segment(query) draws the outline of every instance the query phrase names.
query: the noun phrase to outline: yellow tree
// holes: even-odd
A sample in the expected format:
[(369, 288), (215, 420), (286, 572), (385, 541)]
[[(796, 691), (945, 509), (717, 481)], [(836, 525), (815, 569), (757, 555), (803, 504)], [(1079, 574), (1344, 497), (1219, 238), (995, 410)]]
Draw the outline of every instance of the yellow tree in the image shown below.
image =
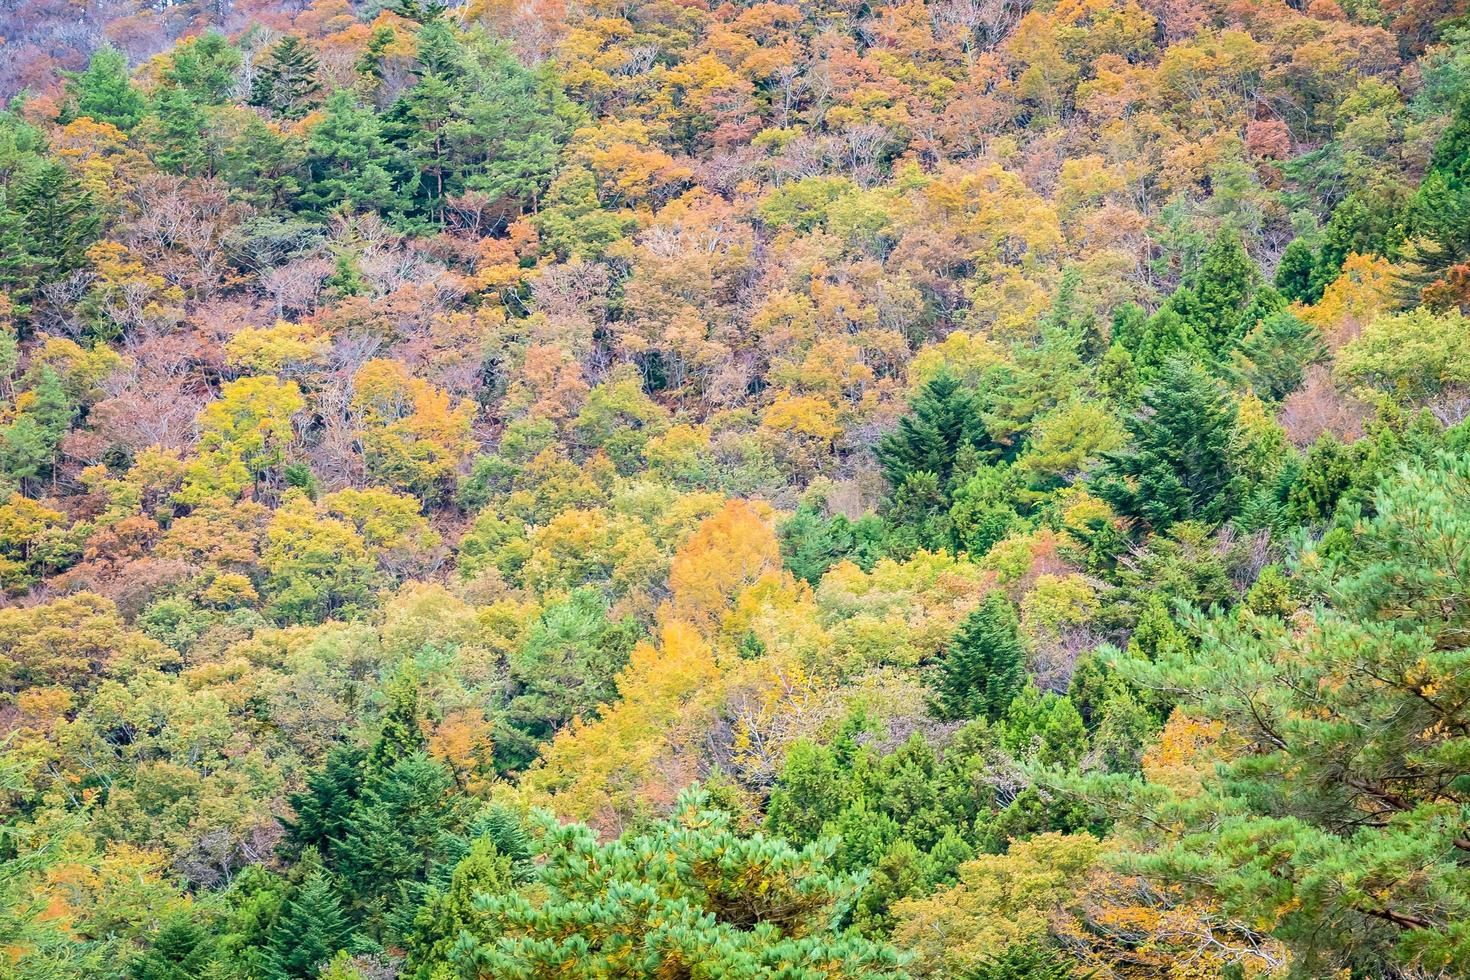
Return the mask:
[(766, 575), (781, 568), (779, 544), (768, 516), (747, 501), (729, 500), (719, 512), (707, 518), (676, 553), (670, 569), (671, 617), (691, 624), (709, 636), (714, 632), (740, 592)]
[(276, 471), (285, 459), (285, 451), (294, 436), (292, 417), (306, 406), (297, 384), (268, 375), (238, 379), (223, 386), (220, 398), (208, 404), (198, 417), (201, 430), (198, 457), (186, 468), (183, 484), (175, 499), (192, 507), (214, 497), (236, 498), (248, 489), (258, 491), (272, 487)]
[(606, 832), (617, 833), (635, 816), (655, 812), (671, 804), (683, 784), (694, 777), (691, 766), (693, 751), (679, 751), (681, 734), (703, 726), (699, 722), (717, 701), (720, 673), (710, 647), (691, 626), (672, 621), (662, 628), (659, 647), (647, 642), (638, 643), (617, 682), (619, 700), (602, 708), (596, 720), (578, 720), (558, 734), (544, 754), (542, 763), (527, 773), (524, 785), (545, 798), (560, 816), (588, 822)]
[(377, 358), (364, 364), (354, 376), (351, 409), (357, 419), (360, 442), (368, 472), (393, 487), (432, 501), (448, 491), (459, 464), (479, 446), (472, 433), (475, 406), (466, 399), (454, 404), (448, 394), (423, 380), (412, 377), (400, 362)]

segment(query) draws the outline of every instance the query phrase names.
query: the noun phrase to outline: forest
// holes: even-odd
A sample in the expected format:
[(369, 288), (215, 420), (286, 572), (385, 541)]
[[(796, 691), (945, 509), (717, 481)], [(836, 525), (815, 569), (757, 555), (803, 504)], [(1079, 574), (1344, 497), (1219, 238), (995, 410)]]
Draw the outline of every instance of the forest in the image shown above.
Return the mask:
[(1434, 980), (1470, 971), (1470, 0), (177, 0), (13, 0), (0, 6), (0, 979), (31, 980)]

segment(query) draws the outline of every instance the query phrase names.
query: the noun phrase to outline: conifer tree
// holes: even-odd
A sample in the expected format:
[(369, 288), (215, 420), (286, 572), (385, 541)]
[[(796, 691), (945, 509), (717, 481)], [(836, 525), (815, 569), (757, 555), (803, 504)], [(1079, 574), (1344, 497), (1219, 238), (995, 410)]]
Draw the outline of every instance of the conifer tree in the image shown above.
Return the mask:
[(973, 463), (995, 455), (999, 448), (991, 439), (982, 420), (977, 398), (953, 375), (942, 372), (927, 382), (911, 403), (909, 413), (900, 419), (898, 429), (883, 438), (876, 451), (884, 473), (893, 489), (901, 488), (911, 475), (922, 472), (933, 474), (944, 492), (949, 491), (957, 463), (967, 451)]
[(1003, 717), (1012, 700), (1021, 690), (1025, 682), (1025, 652), (1019, 636), (1017, 616), (1012, 604), (1000, 592), (992, 592), (964, 622), (941, 661), (935, 687), (934, 705), (941, 717), (951, 720), (982, 718), (993, 720)]
[(250, 95), (250, 103), (288, 119), (298, 119), (305, 115), (315, 100), (322, 87), (319, 77), (319, 59), (309, 45), (296, 35), (287, 35), (271, 48), (268, 56), (257, 68)]
[(187, 91), (179, 87), (171, 87), (160, 92), (154, 102), (149, 136), (154, 148), (153, 157), (160, 169), (166, 172), (182, 175), (208, 175), (214, 170), (207, 151), (206, 136), (209, 125), (204, 114)]
[(381, 722), (378, 735), (364, 763), (369, 780), (386, 771), (400, 760), (424, 749), (426, 740), (421, 726), (418, 683), (416, 672), (411, 663), (406, 662), (388, 684), (386, 694), (388, 703)]
[(356, 747), (339, 747), (330, 752), (324, 765), (307, 776), (305, 790), (287, 797), (296, 818), (282, 821), (292, 844), (298, 848), (313, 847), (330, 858), (334, 849), (345, 839), (353, 811), (361, 794), (365, 753)]
[(1232, 453), (1236, 414), (1235, 404), (1221, 386), (1197, 364), (1177, 359), (1168, 363), (1156, 383), (1143, 394), (1141, 409), (1125, 422), (1133, 440), (1130, 448), (1105, 455), (1105, 466), (1093, 489), (1121, 515), (1140, 520), (1156, 530), (1164, 530), (1177, 521), (1194, 520), (1217, 523), (1230, 517), (1240, 504), (1241, 488)]
[(94, 53), (86, 71), (70, 76), (61, 121), (84, 117), (111, 124), (124, 132), (130, 131), (143, 117), (146, 107), (144, 96), (131, 84), (126, 56), (114, 47), (106, 46)]
[(369, 932), (398, 940), (410, 927), (416, 907), (423, 901), (431, 875), (463, 851), (464, 841), (460, 835), (467, 817), (466, 798), (459, 794), (449, 773), (442, 765), (420, 752), (406, 756), (367, 782), (349, 821), (344, 842), (336, 851), (339, 870), (352, 887), (354, 905), (364, 917)]
[(196, 980), (206, 974), (213, 964), (215, 951), (213, 939), (200, 922), (186, 917), (180, 917), (164, 924), (153, 939), (148, 950), (134, 959), (128, 971), (129, 980)]
[(1245, 250), (1237, 233), (1227, 228), (1219, 233), (1206, 252), (1194, 283), (1194, 291), (1197, 303), (1191, 315), (1193, 329), (1204, 345), (1203, 353), (1210, 357), (1221, 356), (1238, 337), (1242, 328), (1242, 315), (1254, 293), (1259, 279), (1259, 271)]
[(401, 208), (401, 200), (394, 186), (392, 152), (384, 140), (377, 114), (357, 105), (350, 91), (340, 89), (327, 99), (324, 117), (312, 130), (306, 145), (309, 182), (300, 199), (299, 205), (324, 217), (338, 207), (391, 213)]
[(1282, 310), (1265, 318), (1242, 338), (1231, 355), (1230, 375), (1253, 390), (1260, 399), (1274, 402), (1282, 400), (1301, 386), (1307, 368), (1326, 359), (1329, 353), (1315, 328), (1290, 312)]
[(30, 287), (56, 281), (87, 264), (86, 252), (96, 239), (101, 223), (96, 201), (64, 164), (50, 160), (31, 170), (18, 182), (11, 199), (12, 207), (20, 217), (28, 262), (23, 274), (25, 284)]
[(340, 951), (351, 945), (353, 932), (350, 921), (328, 875), (319, 869), (311, 872), (296, 889), (271, 931), (270, 943), (264, 959), (267, 972), (272, 980), (305, 980), (316, 976), (319, 969)]
[(1446, 454), (1400, 467), (1376, 490), (1373, 517), (1352, 506), (1336, 522), (1351, 532), (1353, 546), (1338, 560), (1327, 560), (1314, 545), (1300, 562), (1298, 587), (1317, 598), (1311, 615), (1283, 619), (1270, 605), (1192, 621), (1202, 641), (1148, 659), (1129, 655), (1119, 662), (1120, 673), (1140, 688), (1178, 692), (1188, 704), (1189, 717), (1219, 725), (1232, 747), (1199, 783), (1181, 794), (1159, 783), (1149, 785), (1144, 819), (1171, 823), (1157, 853), (1134, 855), (1132, 867), (1200, 892), (1245, 918), (1271, 922), (1274, 935), (1290, 944), (1299, 968), (1319, 976), (1350, 969), (1365, 975), (1464, 975), (1470, 966), (1464, 928), (1470, 902), (1465, 876), (1467, 790), (1464, 779), (1470, 697), (1470, 560), (1470, 456)]
[(236, 86), (244, 55), (219, 31), (211, 30), (180, 44), (173, 53), (169, 67), (164, 72), (164, 78), (186, 92), (197, 104), (212, 106), (221, 105), (229, 100)]
[(1309, 245), (1300, 237), (1292, 240), (1283, 253), (1274, 280), (1274, 285), (1287, 302), (1313, 302), (1317, 298), (1313, 293), (1312, 280), (1316, 257)]

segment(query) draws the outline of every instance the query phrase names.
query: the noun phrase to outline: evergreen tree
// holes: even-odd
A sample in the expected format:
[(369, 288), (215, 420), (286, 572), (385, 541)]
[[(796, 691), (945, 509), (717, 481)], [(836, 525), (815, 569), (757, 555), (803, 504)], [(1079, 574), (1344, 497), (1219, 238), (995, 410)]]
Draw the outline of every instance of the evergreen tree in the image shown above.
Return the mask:
[(1470, 965), (1463, 929), (1470, 902), (1465, 873), (1467, 792), (1464, 762), (1470, 725), (1470, 566), (1463, 543), (1470, 539), (1470, 456), (1445, 454), (1401, 466), (1375, 491), (1373, 516), (1348, 506), (1336, 523), (1350, 532), (1352, 545), (1337, 560), (1320, 554), (1332, 535), (1311, 546), (1298, 565), (1299, 590), (1317, 598), (1311, 615), (1282, 620), (1270, 604), (1191, 621), (1201, 643), (1182, 646), (1157, 659), (1125, 656), (1119, 672), (1141, 688), (1179, 692), (1191, 717), (1217, 724), (1237, 747), (1181, 795), (1156, 782), (1160, 794), (1141, 813), (1143, 820), (1171, 823), (1156, 852), (1132, 856), (1131, 868), (1181, 885), (1246, 917), (1263, 916), (1275, 936), (1291, 945), (1298, 970), (1320, 977), (1347, 970), (1364, 976), (1465, 975)]
[(411, 662), (405, 662), (386, 687), (387, 704), (381, 721), (378, 735), (363, 765), (369, 780), (388, 770), (399, 761), (425, 749), (427, 743), (420, 719), (420, 699), (416, 671)]
[(29, 262), (23, 273), (24, 282), (31, 287), (57, 281), (87, 264), (86, 252), (96, 239), (101, 223), (96, 201), (63, 163), (47, 162), (28, 172), (18, 183), (11, 200), (13, 209), (20, 218)]
[(482, 838), (475, 841), (469, 853), (455, 865), (448, 887), (431, 895), (417, 915), (409, 942), (409, 969), (416, 980), (437, 980), (452, 969), (453, 953), (462, 933), (472, 934), (479, 921), (476, 902), (480, 895), (506, 895), (515, 889), (511, 858), (499, 851), (491, 840)]
[(165, 172), (182, 175), (211, 175), (214, 169), (207, 140), (208, 122), (203, 112), (186, 90), (178, 87), (162, 89), (154, 101), (149, 137), (155, 163)]
[(1351, 253), (1379, 255), (1391, 259), (1397, 258), (1405, 237), (1407, 203), (1399, 188), (1376, 188), (1352, 193), (1335, 208), (1323, 233), (1307, 301), (1316, 302), (1326, 289), (1340, 274), (1343, 264)]
[(248, 201), (263, 209), (274, 210), (290, 206), (299, 195), (307, 172), (305, 147), (296, 138), (284, 135), (253, 115), (247, 121), (239, 136), (227, 147), (223, 155), (222, 168), (225, 179)]
[(978, 967), (965, 974), (962, 980), (1076, 980), (1078, 974), (1076, 965), (1057, 950), (1032, 944), (1014, 944), (989, 957)]
[(352, 944), (353, 931), (348, 917), (328, 875), (319, 869), (311, 872), (296, 889), (271, 930), (269, 946), (264, 958), (267, 975), (273, 980), (305, 980), (316, 977), (319, 969), (339, 952)]
[(147, 950), (132, 961), (127, 974), (129, 980), (199, 980), (214, 964), (215, 945), (213, 938), (199, 921), (186, 917), (178, 917), (164, 924), (153, 938)]
[(0, 426), (0, 470), (6, 478), (16, 481), (34, 480), (51, 474), (56, 463), (61, 442), (65, 437), (78, 410), (74, 400), (67, 394), (60, 378), (52, 367), (44, 365), (27, 388), (23, 406), (8, 422)]
[(451, 955), (457, 972), (473, 976), (660, 976), (827, 977), (836, 980), (901, 980), (906, 975), (893, 948), (840, 931), (839, 923), (858, 882), (829, 870), (830, 844), (796, 849), (782, 841), (735, 833), (728, 813), (707, 808), (708, 794), (688, 790), (668, 819), (604, 845), (585, 826), (547, 826), (542, 850), (545, 862), (532, 889), (503, 895), (485, 895), (476, 903), (480, 916), (471, 932), (463, 932)]
[(810, 506), (803, 504), (778, 528), (784, 562), (792, 574), (815, 586), (829, 567), (847, 558), (868, 571), (885, 554), (885, 534), (881, 521), (870, 513), (853, 522), (841, 513), (826, 519)]
[(377, 115), (371, 110), (358, 106), (350, 92), (340, 89), (327, 99), (324, 117), (312, 130), (306, 144), (309, 181), (297, 205), (322, 217), (341, 207), (357, 210), (373, 210), (389, 214), (401, 209), (402, 202), (389, 169), (394, 166), (391, 151), (384, 140)]
[(1449, 125), (1438, 141), (1428, 170), (1411, 203), (1409, 223), (1414, 237), (1414, 260), (1404, 277), (1408, 285), (1421, 289), (1431, 285), (1445, 273), (1470, 258), (1470, 163), (1466, 163), (1466, 154), (1470, 152), (1470, 95), (1464, 95), (1457, 103)]
[(467, 799), (459, 794), (447, 769), (421, 752), (404, 757), (367, 783), (346, 828), (346, 838), (337, 851), (337, 864), (351, 888), (352, 899), (373, 934), (396, 939), (406, 934), (433, 874), (446, 869), (447, 862), (463, 853), (462, 831), (467, 817)]
[(1312, 283), (1313, 274), (1316, 264), (1316, 257), (1311, 247), (1301, 237), (1292, 240), (1282, 255), (1273, 284), (1287, 302), (1313, 302), (1315, 298)]
[(315, 101), (322, 87), (319, 78), (319, 60), (315, 52), (299, 36), (287, 35), (272, 47), (266, 59), (257, 67), (250, 94), (250, 104), (262, 107), (274, 114), (289, 119), (298, 119), (305, 115)]
[(184, 91), (196, 104), (210, 106), (224, 105), (229, 100), (236, 87), (243, 58), (242, 52), (218, 31), (210, 31), (181, 43), (173, 52), (170, 65), (164, 70), (163, 77)]
[(977, 397), (952, 375), (943, 371), (927, 382), (910, 404), (910, 411), (899, 422), (898, 429), (883, 438), (875, 451), (891, 487), (899, 489), (911, 475), (923, 472), (933, 474), (944, 494), (949, 493), (957, 462), (964, 463), (966, 455), (971, 465), (998, 454), (999, 448), (990, 437), (982, 420)]
[(1255, 323), (1242, 325), (1242, 315), (1255, 292), (1259, 279), (1259, 271), (1244, 249), (1237, 233), (1227, 228), (1219, 233), (1206, 252), (1193, 284), (1196, 303), (1190, 315), (1194, 331), (1204, 346), (1203, 353), (1210, 357), (1222, 356), (1239, 335)]
[(1021, 690), (1026, 680), (1025, 653), (1019, 635), (1016, 613), (1010, 602), (1000, 592), (992, 592), (967, 619), (951, 642), (939, 665), (935, 686), (934, 707), (941, 717), (952, 720), (979, 718), (994, 720), (1003, 717), (1013, 699)]
[(1290, 312), (1282, 311), (1267, 317), (1245, 335), (1232, 353), (1229, 371), (1232, 377), (1251, 388), (1260, 399), (1274, 402), (1282, 400), (1301, 386), (1307, 368), (1328, 358), (1328, 351), (1315, 328)]
[(1143, 521), (1156, 530), (1164, 530), (1177, 521), (1194, 520), (1217, 523), (1229, 518), (1239, 505), (1242, 491), (1233, 456), (1236, 407), (1229, 395), (1199, 365), (1177, 359), (1168, 363), (1155, 384), (1144, 393), (1142, 408), (1125, 422), (1133, 441), (1128, 449), (1106, 455), (1104, 469), (1094, 484), (1094, 491), (1111, 505), (1118, 514)]
[(355, 747), (337, 747), (330, 752), (323, 767), (307, 775), (305, 791), (289, 795), (288, 801), (295, 814), (295, 820), (282, 820), (291, 843), (297, 850), (312, 847), (329, 858), (345, 838), (353, 811), (361, 794), (365, 752)]
[(97, 121), (111, 124), (124, 132), (130, 131), (142, 118), (146, 109), (145, 97), (131, 84), (126, 56), (114, 47), (106, 46), (94, 53), (85, 71), (69, 76), (62, 116), (63, 123), (79, 117), (89, 117)]

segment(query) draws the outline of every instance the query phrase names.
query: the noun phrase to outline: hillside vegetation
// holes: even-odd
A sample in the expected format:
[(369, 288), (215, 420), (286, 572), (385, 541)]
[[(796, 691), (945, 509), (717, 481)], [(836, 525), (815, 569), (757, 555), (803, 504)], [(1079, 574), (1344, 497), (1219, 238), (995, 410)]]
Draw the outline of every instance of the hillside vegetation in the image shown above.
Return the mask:
[(815, 3), (579, 0), (86, 7), (87, 36), (112, 38), (67, 71), (67, 3), (7, 10), (0, 163), (0, 977), (93, 980), (1196, 980), (1220, 977), (1444, 978), (1470, 976), (1470, 88), (1470, 24), (1464, 0), (925, 0)]

